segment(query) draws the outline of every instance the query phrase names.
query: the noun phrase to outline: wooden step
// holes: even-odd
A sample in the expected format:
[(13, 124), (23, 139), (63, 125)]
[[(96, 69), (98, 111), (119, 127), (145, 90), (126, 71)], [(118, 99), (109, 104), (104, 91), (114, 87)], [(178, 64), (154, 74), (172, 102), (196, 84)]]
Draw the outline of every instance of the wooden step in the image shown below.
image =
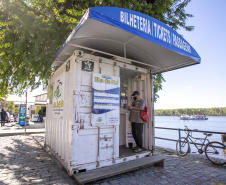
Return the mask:
[(122, 174), (123, 173), (130, 172), (136, 170), (138, 170), (143, 167), (152, 166), (157, 166), (164, 167), (164, 158), (159, 156), (147, 156), (149, 157), (145, 157), (138, 159), (109, 166), (85, 172), (79, 173), (73, 175), (78, 184), (83, 184), (88, 183), (99, 180), (111, 177)]

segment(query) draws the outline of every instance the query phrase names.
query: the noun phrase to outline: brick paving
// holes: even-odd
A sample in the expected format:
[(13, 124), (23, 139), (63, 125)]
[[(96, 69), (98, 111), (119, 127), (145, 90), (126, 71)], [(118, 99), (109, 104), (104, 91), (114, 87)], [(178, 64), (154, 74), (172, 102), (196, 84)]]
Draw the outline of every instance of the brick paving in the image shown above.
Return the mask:
[[(41, 147), (43, 144), (43, 134), (37, 134), (33, 136), (37, 139), (34, 140), (31, 136), (16, 136), (0, 137), (0, 184), (60, 184), (76, 184), (74, 180), (68, 176), (66, 172), (59, 167)], [(129, 184), (146, 185), (157, 185), (168, 184), (177, 185), (192, 184), (219, 185), (226, 184), (226, 166), (216, 166), (209, 162), (204, 155), (190, 154), (184, 157), (175, 155), (175, 151), (161, 148), (157, 148), (155, 155), (160, 155), (165, 157), (165, 168), (157, 167), (153, 167), (143, 168), (137, 171), (124, 174), (114, 177), (92, 183), (90, 184), (101, 185), (112, 185), (116, 184), (125, 185)], [(36, 141), (37, 140), (41, 144), (39, 145)]]
[(65, 171), (58, 167), (48, 154), (41, 148), (31, 136), (19, 135), (21, 136), (16, 136), (0, 137), (0, 184), (20, 185), (21, 184), (74, 184), (74, 180), (69, 177)]
[(186, 184), (191, 185), (226, 185), (226, 165), (222, 166), (218, 166), (211, 163), (204, 155), (196, 154), (189, 154), (185, 157), (177, 156), (174, 150), (157, 147), (154, 155), (164, 156), (165, 158), (164, 168), (158, 167), (150, 167), (141, 169), (138, 171), (128, 173), (115, 177), (99, 181), (91, 184), (98, 185), (124, 184), (139, 185), (162, 185), (166, 184), (175, 185), (182, 185)]

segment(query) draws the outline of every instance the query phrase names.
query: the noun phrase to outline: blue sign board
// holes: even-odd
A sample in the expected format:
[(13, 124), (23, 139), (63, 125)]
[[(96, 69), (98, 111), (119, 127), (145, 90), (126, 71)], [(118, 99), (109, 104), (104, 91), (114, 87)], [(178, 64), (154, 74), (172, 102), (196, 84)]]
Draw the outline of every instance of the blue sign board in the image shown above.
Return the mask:
[[(127, 9), (122, 8), (110, 7), (91, 7), (86, 13), (83, 18), (90, 18), (119, 28), (138, 36), (157, 44), (171, 50), (191, 58), (198, 62), (201, 61), (200, 57), (193, 47), (180, 35), (170, 27), (158, 20), (142, 13)], [(81, 24), (85, 21), (82, 19), (80, 23)]]
[[(67, 60), (74, 50), (82, 48), (80, 50), (87, 49), (101, 51), (110, 54), (130, 59), (132, 61), (138, 61), (144, 64), (149, 64), (153, 74), (173, 70), (192, 65), (201, 63), (201, 58), (195, 50), (183, 37), (170, 27), (158, 20), (142, 13), (127, 9), (115, 7), (90, 7), (82, 18), (79, 23), (69, 36), (55, 57), (52, 66), (60, 66), (59, 61)], [(97, 29), (92, 29), (95, 22), (99, 25)], [(97, 42), (93, 42), (96, 38)]]
[(25, 120), (26, 108), (26, 104), (22, 104), (20, 105), (19, 114), (19, 124), (20, 126), (24, 126), (25, 124)]

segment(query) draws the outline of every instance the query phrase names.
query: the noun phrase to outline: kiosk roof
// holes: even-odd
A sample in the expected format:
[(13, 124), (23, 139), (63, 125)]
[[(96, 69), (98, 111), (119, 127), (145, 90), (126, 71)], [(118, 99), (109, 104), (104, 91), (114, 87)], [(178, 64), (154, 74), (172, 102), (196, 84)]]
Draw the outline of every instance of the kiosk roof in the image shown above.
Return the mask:
[(87, 52), (96, 52), (99, 56), (110, 57), (116, 56), (128, 59), (133, 64), (150, 68), (153, 74), (159, 73), (200, 63), (201, 62), (201, 58), (192, 46), (182, 37), (172, 29), (163, 23), (147, 15), (134, 11), (126, 9), (113, 7), (92, 7), (87, 10), (77, 26), (69, 36), (55, 57), (52, 67), (59, 66), (70, 57), (76, 48)]

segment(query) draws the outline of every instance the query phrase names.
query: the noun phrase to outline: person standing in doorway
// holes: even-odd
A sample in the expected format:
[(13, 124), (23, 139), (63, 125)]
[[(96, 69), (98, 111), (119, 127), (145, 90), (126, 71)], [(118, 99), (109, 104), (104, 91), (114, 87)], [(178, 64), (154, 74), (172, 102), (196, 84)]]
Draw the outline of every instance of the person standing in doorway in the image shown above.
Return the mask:
[(7, 114), (5, 110), (2, 108), (1, 113), (1, 127), (5, 125), (6, 119)]
[(140, 111), (143, 111), (145, 107), (145, 102), (144, 100), (140, 98), (140, 94), (138, 91), (134, 91), (132, 95), (131, 96), (133, 97), (134, 101), (132, 102), (132, 106), (128, 106), (128, 108), (130, 111), (130, 120), (132, 124), (132, 134), (134, 138), (137, 145), (134, 151), (136, 152), (140, 152), (142, 151), (143, 143), (143, 124), (145, 123), (142, 119), (140, 115)]

